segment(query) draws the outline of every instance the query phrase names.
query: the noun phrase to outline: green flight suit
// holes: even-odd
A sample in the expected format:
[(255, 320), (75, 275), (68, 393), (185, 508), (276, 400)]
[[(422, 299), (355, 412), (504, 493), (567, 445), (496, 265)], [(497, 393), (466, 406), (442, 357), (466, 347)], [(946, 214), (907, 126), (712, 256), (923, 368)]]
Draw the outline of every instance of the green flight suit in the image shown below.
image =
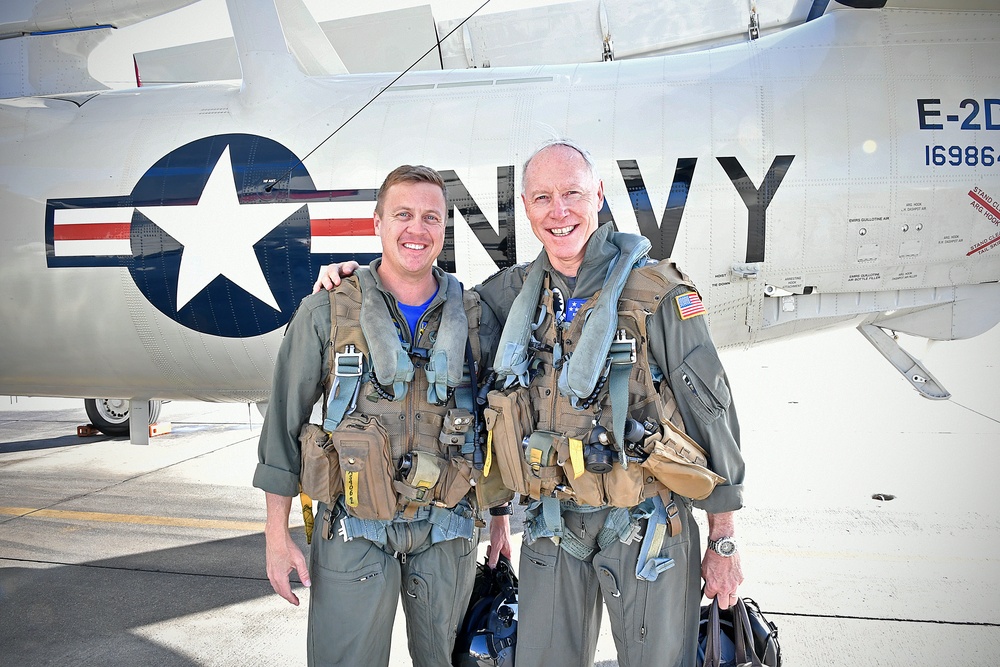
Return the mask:
[[(401, 592), (407, 623), (408, 644), (414, 667), (449, 667), (458, 624), (463, 618), (473, 587), (479, 529), (467, 539), (440, 539), (440, 530), (420, 514), (413, 520), (398, 518), (387, 527), (384, 544), (359, 537), (346, 541), (338, 532), (344, 503), (342, 499), (332, 507), (319, 503), (308, 568), (311, 578), (307, 652), (310, 666), (383, 667), (388, 664), (392, 625)], [(324, 291), (304, 298), (287, 329), (275, 365), (272, 393), (260, 438), (253, 486), (278, 495), (298, 496), (301, 465), (299, 432), (323, 394), (323, 383), (330, 367), (331, 312), (329, 294)], [(495, 348), (500, 326), (485, 308), (478, 329), (471, 321), (469, 335), (479, 335), (485, 356)], [(391, 294), (385, 290), (376, 274), (377, 287), (386, 295), (391, 311), (403, 330), (408, 330)], [(426, 312), (441, 308), (447, 292), (443, 274), (439, 274), (439, 290)], [(487, 355), (480, 363), (490, 363)]]
[[(684, 531), (665, 540), (660, 555), (672, 558), (675, 564), (652, 581), (637, 580), (635, 571), (641, 540), (628, 545), (617, 542), (599, 551), (585, 562), (574, 558), (548, 538), (522, 545), (520, 561), (519, 616), (516, 664), (520, 667), (576, 667), (593, 664), (603, 602), (607, 604), (621, 667), (662, 666), (694, 667), (700, 602), (700, 542), (697, 527), (690, 514), (691, 500), (680, 498), (679, 508)], [(702, 315), (682, 320), (676, 309), (665, 303), (648, 322), (649, 352), (673, 390), (687, 433), (707, 451), (711, 469), (728, 480), (705, 499), (692, 504), (710, 513), (728, 512), (741, 508), (744, 467), (739, 445), (739, 427), (727, 379)], [(543, 251), (532, 267), (547, 270), (554, 285), (570, 298), (589, 298), (604, 286), (610, 263), (617, 257), (618, 248), (608, 240), (614, 229), (605, 223), (589, 238), (584, 260), (573, 282), (552, 269)], [(503, 322), (524, 282), (527, 267), (516, 267), (498, 274), (474, 289)], [(594, 546), (609, 509), (591, 510), (562, 504), (563, 524), (587, 545)], [(665, 295), (668, 302), (690, 290), (682, 285)]]

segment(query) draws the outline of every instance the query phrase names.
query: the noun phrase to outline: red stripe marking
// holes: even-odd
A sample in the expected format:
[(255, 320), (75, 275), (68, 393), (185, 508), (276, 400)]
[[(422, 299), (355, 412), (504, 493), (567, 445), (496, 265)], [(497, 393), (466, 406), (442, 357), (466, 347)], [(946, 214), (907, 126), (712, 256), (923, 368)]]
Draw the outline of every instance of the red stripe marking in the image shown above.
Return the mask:
[(1000, 219), (1000, 210), (994, 207), (972, 191), (967, 194), (987, 209), (991, 214)]
[(311, 236), (375, 236), (374, 219), (370, 218), (312, 219), (311, 224)]
[(975, 247), (967, 253), (967, 256), (971, 256), (984, 248), (997, 243), (1000, 242), (1000, 236), (997, 236)]
[(130, 223), (96, 223), (94, 224), (60, 224), (54, 225), (53, 237), (55, 241), (84, 240), (121, 240), (130, 238)]

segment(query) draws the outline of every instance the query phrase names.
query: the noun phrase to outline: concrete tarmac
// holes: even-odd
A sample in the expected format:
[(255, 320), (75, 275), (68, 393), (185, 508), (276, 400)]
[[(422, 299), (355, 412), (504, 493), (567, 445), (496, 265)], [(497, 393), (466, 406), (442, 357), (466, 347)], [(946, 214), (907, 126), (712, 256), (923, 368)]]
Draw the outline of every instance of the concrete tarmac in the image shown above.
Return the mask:
[[(911, 339), (902, 341), (953, 394), (952, 400), (935, 402), (921, 398), (856, 331), (851, 328), (723, 354), (740, 413), (747, 469), (746, 506), (738, 515), (737, 533), (746, 581), (740, 592), (755, 599), (778, 627), (785, 667), (838, 666), (995, 666), (1000, 655), (1000, 516), (995, 473), (1000, 462), (999, 328), (970, 341), (928, 344)], [(304, 665), (308, 590), (296, 588), (303, 604), (296, 608), (274, 595), (264, 573), (263, 494), (250, 486), (261, 419), (251, 406), (177, 402), (164, 405), (160, 419), (172, 422), (172, 433), (152, 438), (147, 446), (130, 445), (127, 438), (77, 437), (75, 428), (88, 420), (79, 400), (1, 397), (0, 402), (0, 665)], [(410, 665), (401, 610), (394, 628), (392, 666)], [(602, 667), (618, 665), (606, 621), (596, 663)]]

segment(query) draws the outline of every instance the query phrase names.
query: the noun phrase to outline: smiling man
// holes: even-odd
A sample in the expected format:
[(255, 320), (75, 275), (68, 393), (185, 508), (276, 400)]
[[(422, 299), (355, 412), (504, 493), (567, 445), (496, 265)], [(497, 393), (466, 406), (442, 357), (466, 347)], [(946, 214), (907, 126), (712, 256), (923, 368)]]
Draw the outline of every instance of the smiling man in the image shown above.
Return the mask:
[[(401, 591), (413, 664), (419, 667), (447, 667), (474, 580), (481, 507), (505, 504), (512, 494), (487, 482), (479, 484), (473, 411), (479, 362), (486, 367), (498, 333), (497, 323), (472, 292), (464, 294), (459, 282), (433, 265), (443, 246), (447, 193), (440, 175), (428, 167), (403, 165), (389, 174), (379, 191), (374, 216), (375, 230), (383, 245), (383, 255), (342, 282), (336, 290), (304, 298), (288, 327), (276, 361), (271, 398), (260, 439), (254, 484), (267, 494), (266, 565), (271, 585), (280, 596), (297, 605), (289, 580), (292, 569), (311, 590), (307, 646), (309, 665), (387, 666), (391, 631)], [(319, 503), (309, 565), (289, 533), (288, 520), (292, 500), (300, 487)], [(508, 516), (500, 515), (491, 518), (491, 545), (497, 554), (510, 552)], [(323, 428), (307, 422), (319, 397), (326, 397)]]
[[(530, 265), (506, 270), (475, 288), (505, 325), (493, 366), (499, 377), (487, 411), (495, 457), (508, 483), (529, 503), (520, 560), (519, 619), (516, 664), (520, 667), (574, 667), (593, 664), (603, 603), (607, 606), (621, 666), (695, 666), (699, 602), (699, 562), (707, 597), (716, 597), (724, 609), (735, 600), (742, 573), (734, 539), (734, 511), (742, 506), (743, 462), (739, 446), (739, 428), (727, 380), (707, 330), (704, 308), (691, 282), (672, 264), (648, 259), (649, 242), (643, 237), (615, 232), (611, 222), (600, 227), (597, 216), (603, 204), (603, 185), (588, 151), (570, 141), (557, 140), (542, 146), (524, 164), (521, 197), (533, 231), (545, 248)], [(693, 449), (688, 438), (704, 449), (708, 482), (694, 491), (662, 467), (663, 446)], [(703, 560), (692, 504), (708, 511), (709, 541)], [(520, 406), (529, 433), (509, 432), (500, 416)]]

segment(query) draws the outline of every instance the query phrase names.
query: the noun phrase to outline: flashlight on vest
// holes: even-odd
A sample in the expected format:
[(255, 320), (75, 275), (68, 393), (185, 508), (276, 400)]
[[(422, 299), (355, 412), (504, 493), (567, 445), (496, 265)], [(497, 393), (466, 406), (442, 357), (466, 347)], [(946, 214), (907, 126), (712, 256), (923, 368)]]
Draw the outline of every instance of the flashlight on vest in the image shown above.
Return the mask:
[(597, 424), (593, 428), (583, 448), (585, 467), (588, 472), (599, 474), (604, 474), (611, 471), (615, 457), (615, 453), (611, 446), (609, 434), (603, 426)]
[(627, 418), (625, 422), (623, 437), (625, 441), (625, 454), (632, 460), (643, 461), (648, 455), (643, 445), (647, 437), (653, 434), (656, 429), (656, 425), (650, 421), (641, 422), (632, 418)]

